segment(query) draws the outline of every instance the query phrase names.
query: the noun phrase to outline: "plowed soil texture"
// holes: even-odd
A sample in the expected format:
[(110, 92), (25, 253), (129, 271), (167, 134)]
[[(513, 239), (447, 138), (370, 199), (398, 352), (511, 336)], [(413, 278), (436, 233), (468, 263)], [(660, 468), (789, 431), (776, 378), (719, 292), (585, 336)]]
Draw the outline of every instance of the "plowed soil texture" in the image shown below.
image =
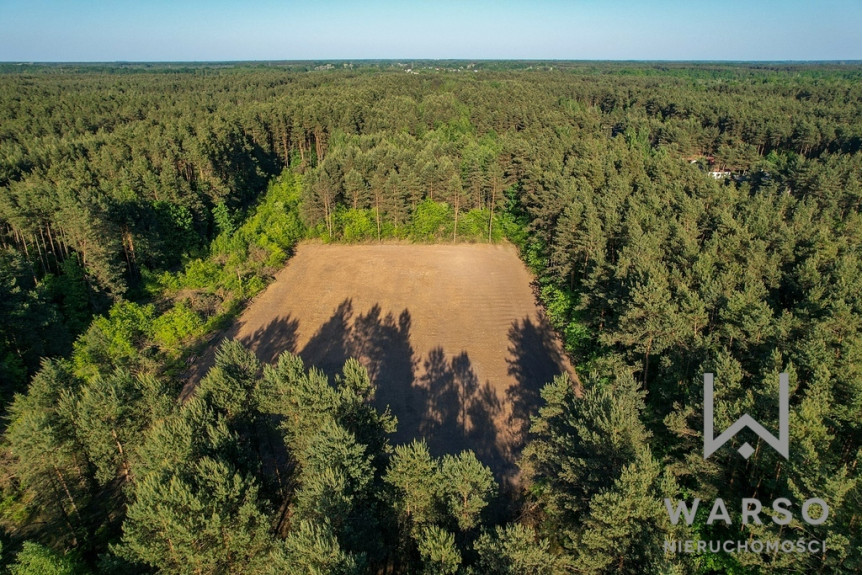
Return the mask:
[(226, 337), (242, 340), (264, 362), (274, 362), (283, 351), (300, 355), (307, 366), (318, 366), (332, 378), (348, 358), (355, 357), (366, 366), (377, 389), (374, 403), (380, 410), (388, 406), (398, 420), (398, 430), (391, 439), (393, 445), (424, 437), (434, 456), (470, 449), (507, 485), (517, 483), (519, 474), (516, 462), (525, 441), (529, 420), (541, 404), (540, 388), (560, 373), (575, 377), (561, 345), (536, 302), (531, 276), (512, 245), (326, 245), (306, 243), (276, 276), (274, 282), (248, 306), (231, 328), (217, 337), (193, 366), (185, 394), (191, 393), (197, 380), (212, 364), (216, 346)]

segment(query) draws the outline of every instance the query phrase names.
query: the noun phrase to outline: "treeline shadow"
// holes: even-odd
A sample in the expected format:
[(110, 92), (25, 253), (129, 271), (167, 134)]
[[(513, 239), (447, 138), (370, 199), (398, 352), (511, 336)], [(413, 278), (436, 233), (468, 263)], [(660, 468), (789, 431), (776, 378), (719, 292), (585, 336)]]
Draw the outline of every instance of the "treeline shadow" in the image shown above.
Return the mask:
[[(263, 362), (274, 363), (282, 352), (296, 353), (299, 322), (290, 316), (274, 318), (265, 326), (256, 330), (253, 334), (238, 339)], [(227, 340), (236, 339), (242, 327), (241, 322), (236, 322), (224, 331), (218, 333), (210, 339), (205, 350), (198, 356), (191, 356), (187, 361), (187, 367), (181, 378), (186, 382), (180, 395), (180, 400), (184, 401), (190, 397), (201, 380), (215, 364), (216, 353), (223, 341)]]
[(450, 359), (441, 346), (434, 348), (424, 359), (418, 357), (411, 343), (412, 318), (407, 308), (397, 315), (385, 313), (377, 303), (364, 313), (356, 314), (351, 298), (340, 303), (332, 315), (317, 331), (299, 353), (306, 364), (320, 369), (331, 377), (339, 373), (348, 358), (357, 358), (365, 365), (376, 388), (375, 406), (380, 409), (388, 407), (398, 420), (398, 428), (392, 440), (396, 444), (406, 443), (416, 438), (425, 438), (432, 454), (438, 456), (471, 448), (480, 460), (491, 468), (499, 478), (514, 473), (515, 467), (508, 446), (499, 441), (497, 420), (503, 412), (501, 401), (490, 382), (481, 385), (467, 353), (463, 351)]
[[(559, 375), (568, 373), (566, 361), (562, 354), (553, 329), (540, 317), (535, 321), (525, 316), (522, 320), (513, 320), (508, 333), (509, 344), (507, 360), (508, 366), (508, 374), (516, 380), (506, 391), (506, 397), (511, 406), (510, 428), (514, 430), (514, 435), (524, 440), (527, 436), (531, 416), (536, 414), (541, 401), (540, 389)], [(517, 446), (518, 451), (523, 446)]]
[(299, 321), (290, 316), (275, 318), (265, 326), (256, 330), (253, 334), (240, 338), (241, 342), (257, 356), (264, 363), (275, 363), (282, 352), (296, 353)]
[(417, 405), (422, 407), (419, 417), (407, 422), (402, 432), (410, 436), (425, 438), (433, 455), (437, 456), (469, 449), (474, 451), (478, 459), (490, 467), (498, 479), (510, 476), (515, 470), (514, 461), (504, 440), (500, 437), (498, 420), (503, 412), (503, 406), (495, 390), (489, 382), (480, 383), (467, 352), (463, 351), (449, 359), (442, 347), (435, 347), (423, 361), (423, 372), (415, 383), (413, 390)]
[(406, 308), (397, 317), (390, 313), (384, 315), (380, 306), (376, 304), (365, 314), (355, 315), (352, 300), (346, 299), (337, 308), (333, 314), (316, 332), (299, 353), (305, 364), (319, 368), (331, 378), (340, 372), (347, 358), (356, 358), (365, 365), (373, 382), (377, 383), (386, 382), (395, 387), (410, 386), (413, 380), (415, 367), (414, 352), (410, 342), (411, 316)]
[[(508, 374), (516, 381), (506, 389), (503, 399), (490, 381), (480, 382), (467, 350), (451, 356), (439, 345), (423, 357), (416, 353), (411, 343), (412, 317), (406, 308), (400, 314), (385, 313), (377, 303), (364, 313), (356, 313), (352, 299), (344, 299), (302, 348), (298, 349), (298, 320), (290, 316), (278, 318), (240, 340), (264, 362), (272, 363), (285, 351), (299, 355), (306, 365), (321, 369), (332, 381), (349, 358), (357, 358), (367, 369), (376, 389), (375, 406), (382, 410), (388, 406), (398, 420), (398, 429), (391, 441), (396, 444), (406, 443), (416, 438), (424, 438), (432, 454), (438, 456), (470, 449), (491, 469), (499, 480), (508, 480), (517, 476), (516, 460), (523, 446), (530, 422), (540, 403), (540, 389), (557, 375), (566, 372), (566, 364), (551, 328), (541, 318), (514, 320), (508, 332)], [(193, 368), (203, 374), (213, 364), (214, 344)], [(235, 326), (215, 339), (236, 337), (240, 326)]]

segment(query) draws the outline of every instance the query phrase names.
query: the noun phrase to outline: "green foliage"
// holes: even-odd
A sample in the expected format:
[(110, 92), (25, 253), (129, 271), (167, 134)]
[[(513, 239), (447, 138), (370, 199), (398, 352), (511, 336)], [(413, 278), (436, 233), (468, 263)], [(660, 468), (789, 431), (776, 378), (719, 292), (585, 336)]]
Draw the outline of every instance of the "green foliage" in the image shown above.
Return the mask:
[[(43, 283), (35, 282), (35, 271), (19, 252), (3, 248), (0, 252), (0, 315), (3, 319), (0, 329), (0, 397), (6, 400), (14, 392), (19, 390), (28, 375), (36, 371), (43, 356), (56, 355), (68, 352), (70, 344), (70, 329), (81, 329), (75, 322), (77, 307), (78, 285), (72, 277), (60, 279), (48, 275)], [(55, 296), (58, 287), (71, 287), (68, 302), (68, 313), (64, 315), (63, 299), (58, 306)]]
[(275, 366), (265, 365), (261, 383), (256, 390), (257, 402), (268, 412), (282, 415), (285, 419), (283, 424), (285, 444), (296, 454), (304, 454), (311, 439), (327, 420), (332, 419), (339, 403), (338, 395), (329, 384), (325, 375), (317, 370), (305, 371), (301, 358), (288, 354), (281, 354)]
[(571, 357), (577, 358), (582, 371), (590, 371), (590, 360), (595, 354), (595, 343), (592, 338), (590, 330), (579, 319), (579, 314), (576, 308), (576, 295), (550, 282), (540, 288), (539, 297), (542, 302), (550, 323), (562, 337), (564, 347)]
[[(133, 376), (127, 370), (117, 369), (113, 374), (82, 379), (74, 376), (68, 362), (45, 361), (41, 370), (36, 374), (26, 395), (18, 395), (9, 410), (10, 418), (5, 437), (9, 450), (6, 468), (15, 480), (14, 492), (10, 485), (4, 483), (4, 518), (24, 524), (38, 521), (36, 534), (60, 548), (76, 548), (81, 551), (103, 550), (113, 534), (108, 527), (99, 527), (113, 503), (126, 500), (123, 488), (131, 486), (138, 461), (137, 453), (147, 429), (173, 411), (177, 391), (150, 375)], [(22, 506), (13, 505), (5, 497), (14, 493)]]
[[(196, 252), (201, 242), (199, 237), (194, 228), (195, 224), (194, 214), (187, 206), (157, 199), (152, 205), (156, 222), (159, 232), (153, 256), (158, 262), (159, 267), (173, 267), (180, 263), (185, 255)], [(214, 210), (214, 216), (218, 211), (223, 221), (227, 215), (217, 207), (225, 204), (219, 204)], [(218, 226), (220, 219), (216, 217)]]
[(426, 442), (414, 440), (409, 444), (396, 447), (384, 480), (396, 489), (394, 506), (406, 531), (417, 535), (418, 529), (439, 520), (438, 497), (439, 484), (438, 479), (438, 463), (430, 456)]
[(510, 206), (508, 210), (500, 214), (495, 215), (496, 223), (500, 228), (503, 237), (522, 251), (529, 239), (527, 232), (525, 223), (519, 219), (515, 212), (515, 206)]
[[(458, 237), (471, 242), (483, 242), (488, 239), (489, 211), (485, 209), (471, 209), (460, 217), (458, 225)], [(498, 223), (492, 230), (492, 241), (497, 242), (503, 238), (503, 233)]]
[(73, 363), (77, 375), (84, 377), (107, 373), (119, 367), (128, 367), (138, 365), (142, 359), (142, 349), (144, 345), (152, 336), (153, 331), (154, 309), (152, 305), (141, 305), (131, 302), (121, 301), (112, 306), (107, 317), (100, 317), (94, 320), (88, 329), (74, 344)]
[(456, 573), (462, 561), (462, 550), (456, 544), (454, 535), (447, 529), (456, 528), (463, 534), (479, 525), (481, 512), (488, 504), (497, 487), (489, 468), (480, 463), (472, 452), (466, 451), (456, 455), (446, 455), (441, 459), (432, 458), (425, 442), (415, 440), (408, 444), (396, 446), (383, 479), (394, 491), (391, 504), (397, 516), (401, 547), (408, 556), (417, 552), (425, 573)]
[(312, 438), (306, 452), (301, 457), (303, 464), (299, 479), (301, 486), (296, 495), (295, 511), (299, 516), (318, 523), (329, 521), (337, 534), (351, 528), (350, 520), (355, 508), (362, 503), (373, 480), (372, 457), (367, 453), (364, 445), (358, 443), (352, 434), (331, 420)]
[(153, 340), (161, 347), (163, 352), (174, 355), (179, 351), (179, 346), (193, 338), (200, 337), (204, 332), (204, 322), (198, 314), (185, 302), (181, 302), (173, 306), (170, 310), (156, 318), (153, 322)]
[(5, 383), (2, 390), (3, 402), (4, 406), (7, 403), (6, 396), (12, 393), (14, 389), (20, 388), (26, 380), (27, 374), (27, 369), (23, 361), (20, 357), (10, 350), (5, 350), (3, 355), (0, 359), (0, 378)]
[(248, 400), (259, 376), (259, 365), (250, 353), (237, 343), (229, 342), (219, 350), (215, 366), (202, 384), (198, 395), (175, 412), (169, 412), (151, 420), (140, 446), (135, 452), (133, 489), (124, 524), (122, 542), (114, 549), (117, 555), (133, 562), (143, 563), (164, 571), (186, 573), (219, 571), (235, 573), (263, 572), (280, 549), (270, 531), (269, 506), (252, 471), (260, 471), (260, 463), (252, 460), (245, 442), (257, 416), (255, 405)]
[(595, 496), (608, 490), (624, 468), (643, 450), (650, 436), (640, 419), (644, 395), (630, 376), (622, 376), (611, 385), (598, 386), (588, 381), (583, 397), (578, 398), (572, 383), (567, 377), (560, 376), (542, 389), (542, 396), (545, 401), (531, 427), (534, 438), (524, 450), (523, 466), (549, 519), (549, 536), (573, 549), (578, 538), (578, 531), (588, 511), (588, 502)]
[(9, 408), (9, 422), (5, 434), (11, 456), (9, 469), (15, 476), (23, 493), (27, 494), (26, 502), (29, 510), (39, 513), (57, 539), (65, 543), (86, 543), (85, 526), (82, 511), (91, 499), (87, 469), (88, 462), (85, 450), (77, 439), (74, 403), (74, 395), (80, 383), (65, 362), (46, 361), (41, 370), (33, 377), (27, 395), (17, 395)]
[(623, 468), (611, 489), (597, 493), (591, 498), (589, 515), (584, 523), (585, 529), (579, 534), (577, 560), (580, 568), (586, 573), (600, 574), (605, 573), (643, 573), (646, 567), (651, 572), (666, 572), (670, 558), (663, 555), (662, 546), (670, 531), (667, 513), (656, 503), (672, 493), (663, 493), (660, 484), (660, 465), (645, 450), (637, 455), (634, 461)]
[(73, 556), (63, 556), (42, 545), (28, 541), (23, 544), (22, 548), (17, 554), (14, 562), (9, 568), (10, 575), (84, 575), (88, 572), (80, 560)]
[(242, 419), (248, 417), (253, 413), (255, 406), (251, 401), (261, 368), (261, 362), (237, 340), (225, 340), (217, 351), (214, 365), (198, 385), (197, 394), (199, 400), (217, 412), (225, 415), (229, 420), (238, 418)]
[(134, 376), (125, 370), (119, 369), (108, 377), (97, 376), (91, 379), (79, 389), (75, 409), (76, 434), (87, 454), (88, 459), (96, 468), (95, 477), (103, 486), (119, 476), (126, 481), (131, 480), (135, 449), (141, 442), (143, 433), (153, 422), (171, 413), (170, 389), (153, 376), (143, 375)]
[[(195, 289), (200, 289), (211, 288), (219, 283), (220, 277), (220, 272), (218, 264), (213, 260), (209, 260), (194, 259), (185, 268), (183, 272), (178, 278), (177, 288), (183, 286)], [(166, 283), (172, 287), (170, 280)]]
[(266, 266), (277, 267), (283, 264), (299, 240), (304, 237), (305, 231), (298, 214), (298, 209), (302, 179), (296, 174), (285, 171), (269, 185), (262, 201), (256, 208), (252, 216), (240, 227), (238, 234), (241, 239), (246, 239), (268, 252), (264, 262)]
[(196, 461), (204, 456), (216, 454), (234, 454), (237, 438), (223, 417), (217, 414), (202, 402), (195, 398), (182, 405), (181, 409), (167, 417), (155, 420), (146, 433), (136, 453), (137, 459), (135, 473), (140, 476), (149, 475), (171, 475), (184, 476), (192, 472)]
[(142, 562), (160, 570), (178, 573), (214, 572), (243, 573), (261, 571), (266, 564), (275, 544), (269, 532), (269, 521), (259, 508), (258, 489), (253, 480), (240, 474), (227, 463), (205, 457), (196, 462), (187, 476), (149, 474), (136, 481), (135, 498), (127, 512), (120, 554), (131, 560)]
[(381, 414), (370, 403), (374, 396), (374, 390), (366, 370), (357, 360), (349, 359), (332, 387), (324, 374), (317, 369), (305, 370), (301, 359), (288, 353), (282, 353), (275, 366), (264, 366), (263, 377), (255, 392), (255, 399), (264, 411), (284, 417), (282, 428), (286, 445), (303, 463), (305, 455), (311, 453), (308, 446), (321, 430), (334, 422), (356, 438), (360, 444), (368, 446), (370, 453), (377, 456), (389, 450), (386, 435), (394, 431), (396, 422), (387, 409)]
[(229, 209), (224, 202), (219, 202), (213, 207), (212, 212), (214, 221), (219, 234), (230, 236), (236, 229), (234, 218)]
[(307, 575), (358, 575), (365, 572), (363, 560), (342, 550), (330, 527), (326, 524), (317, 524), (303, 519), (297, 527), (288, 534), (283, 545), (284, 550), (272, 563), (269, 572), (274, 574)]
[[(377, 64), (358, 70), (305, 74), (302, 65), (279, 67), (143, 67), (5, 68), (0, 88), (0, 392), (7, 407), (8, 478), (2, 486), (5, 515), (61, 549), (80, 548), (87, 558), (103, 553), (129, 503), (124, 554), (128, 572), (148, 566), (167, 572), (359, 572), (387, 570), (395, 553), (402, 571), (553, 572), (860, 572), (860, 69), (852, 65), (603, 64), (559, 62), (552, 73), (518, 64), (478, 63), (482, 73), (416, 77)], [(390, 449), (394, 418), (369, 406), (375, 392), (366, 372), (353, 362), (333, 384), (289, 355), (264, 369), (240, 347), (227, 348), (192, 400), (177, 408), (175, 391), (152, 377), (203, 331), (218, 327), (258, 292), (304, 236), (340, 240), (498, 241), (505, 236), (519, 247), (554, 326), (584, 377), (583, 390), (561, 380), (549, 386), (522, 464), (530, 497), (524, 510), (540, 535), (510, 525), (476, 537), (489, 493), (483, 468), (466, 454), (436, 460), (421, 443)], [(742, 497), (824, 497), (832, 512), (824, 525), (748, 526), (747, 537), (797, 536), (828, 541), (826, 555), (703, 555), (675, 565), (656, 556), (657, 538), (670, 531), (650, 503), (678, 490), (707, 500), (721, 493), (732, 510)], [(705, 463), (700, 453), (700, 376), (708, 370), (717, 374), (717, 426), (723, 428), (745, 412), (772, 427), (778, 372), (791, 373), (792, 456), (786, 461), (762, 445), (744, 462), (729, 445)], [(48, 571), (63, 557), (35, 548), (32, 570)], [(146, 302), (129, 303), (127, 298), (178, 299), (161, 318)], [(700, 537), (738, 537), (723, 525), (693, 527)], [(703, 171), (725, 167), (736, 176), (717, 183)], [(79, 333), (70, 362), (41, 360), (66, 353)], [(28, 391), (7, 401), (35, 373)]]
[(451, 228), (450, 220), (451, 216), (449, 206), (443, 202), (436, 202), (430, 199), (426, 199), (418, 205), (414, 211), (412, 216), (410, 237), (415, 241), (421, 241), (425, 242), (434, 241), (439, 241), (446, 238), (449, 234), (448, 228)]
[(52, 297), (58, 304), (63, 316), (63, 321), (71, 335), (76, 335), (84, 331), (89, 323), (92, 314), (91, 295), (91, 290), (87, 285), (84, 270), (75, 258), (68, 258), (60, 264), (60, 272), (57, 276), (49, 275), (43, 279)]
[(423, 566), (423, 573), (430, 575), (452, 575), (458, 572), (459, 567), (462, 562), (462, 558), (456, 546), (454, 535), (435, 525), (424, 527), (419, 536), (418, 547)]
[(336, 215), (337, 226), (341, 230), (341, 234), (344, 240), (350, 242), (359, 242), (371, 240), (377, 237), (375, 218), (374, 213), (370, 210), (364, 210), (351, 208), (344, 210), (339, 210)]
[(478, 461), (472, 451), (464, 451), (456, 456), (446, 454), (441, 461), (440, 474), (441, 483), (440, 487), (442, 499), (449, 514), (455, 520), (459, 530), (466, 531), (478, 525), (480, 521), (480, 513), (488, 504), (489, 500), (496, 490), (496, 485), (490, 469)]
[(489, 575), (553, 575), (566, 572), (560, 558), (551, 552), (548, 539), (538, 538), (534, 530), (514, 522), (504, 527), (498, 526), (491, 532), (485, 532), (474, 542), (474, 548), (479, 557), (476, 567), (478, 573)]
[(238, 297), (248, 298), (263, 290), (264, 284), (261, 278), (283, 264), (292, 251), (297, 241), (304, 237), (305, 229), (298, 215), (298, 207), (302, 178), (286, 170), (280, 177), (271, 182), (261, 200), (250, 215), (240, 226), (230, 232), (222, 232), (211, 244), (211, 260), (198, 265), (198, 270), (193, 278), (201, 277), (201, 281), (196, 281), (190, 287), (226, 290)]

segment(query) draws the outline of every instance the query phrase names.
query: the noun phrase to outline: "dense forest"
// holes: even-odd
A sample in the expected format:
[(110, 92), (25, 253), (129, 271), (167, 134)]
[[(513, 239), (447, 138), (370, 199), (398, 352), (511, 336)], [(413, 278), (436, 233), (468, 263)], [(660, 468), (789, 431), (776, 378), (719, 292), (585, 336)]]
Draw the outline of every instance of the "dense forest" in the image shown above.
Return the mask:
[[(0, 65), (0, 400), (2, 443), (0, 569), (15, 573), (676, 573), (859, 573), (861, 568), (861, 77), (860, 66), (589, 63), (350, 62), (225, 65)], [(225, 343), (191, 399), (178, 400), (191, 357), (255, 295), (290, 257), (299, 240), (328, 242), (513, 242), (536, 277), (536, 292), (581, 377), (547, 382), (520, 462), (523, 478), (519, 493), (506, 492), (471, 450), (435, 458), (423, 441), (393, 446), (388, 437), (398, 423), (369, 404), (376, 386), (354, 359), (332, 380), (290, 353), (265, 366), (238, 342)], [(743, 433), (708, 459), (702, 457), (702, 373), (716, 373), (716, 429), (725, 429), (744, 412), (776, 430), (779, 373), (790, 379), (790, 457)], [(819, 540), (819, 552), (668, 553), (662, 543), (667, 540)], [(729, 521), (713, 521), (708, 502), (690, 524), (671, 521), (662, 500), (710, 501), (724, 499)], [(801, 519), (800, 504), (815, 496), (829, 505), (826, 521), (814, 525)], [(763, 522), (745, 522), (745, 497), (764, 502)], [(778, 523), (770, 501), (790, 500), (792, 521)], [(749, 459), (736, 452), (746, 438), (757, 447)]]

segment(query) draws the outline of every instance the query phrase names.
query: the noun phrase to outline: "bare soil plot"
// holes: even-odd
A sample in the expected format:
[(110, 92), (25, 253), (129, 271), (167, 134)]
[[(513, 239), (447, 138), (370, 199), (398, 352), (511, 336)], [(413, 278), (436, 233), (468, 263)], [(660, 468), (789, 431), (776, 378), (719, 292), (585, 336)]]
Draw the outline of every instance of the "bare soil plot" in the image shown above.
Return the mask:
[[(238, 338), (251, 348), (263, 361), (272, 362), (285, 350), (296, 354), (331, 375), (338, 373), (347, 357), (358, 357), (367, 368), (377, 387), (376, 403), (381, 409), (388, 404), (398, 419), (398, 430), (392, 441), (397, 444), (424, 436), (434, 456), (472, 448), (480, 460), (491, 467), (499, 479), (511, 481), (518, 477), (515, 461), (523, 445), (526, 427), (540, 402), (539, 389), (559, 373), (573, 373), (559, 342), (536, 304), (530, 276), (511, 245), (335, 245), (303, 244), (267, 290), (255, 299), (224, 337)], [(212, 349), (199, 360), (196, 371), (203, 372), (212, 362)]]

